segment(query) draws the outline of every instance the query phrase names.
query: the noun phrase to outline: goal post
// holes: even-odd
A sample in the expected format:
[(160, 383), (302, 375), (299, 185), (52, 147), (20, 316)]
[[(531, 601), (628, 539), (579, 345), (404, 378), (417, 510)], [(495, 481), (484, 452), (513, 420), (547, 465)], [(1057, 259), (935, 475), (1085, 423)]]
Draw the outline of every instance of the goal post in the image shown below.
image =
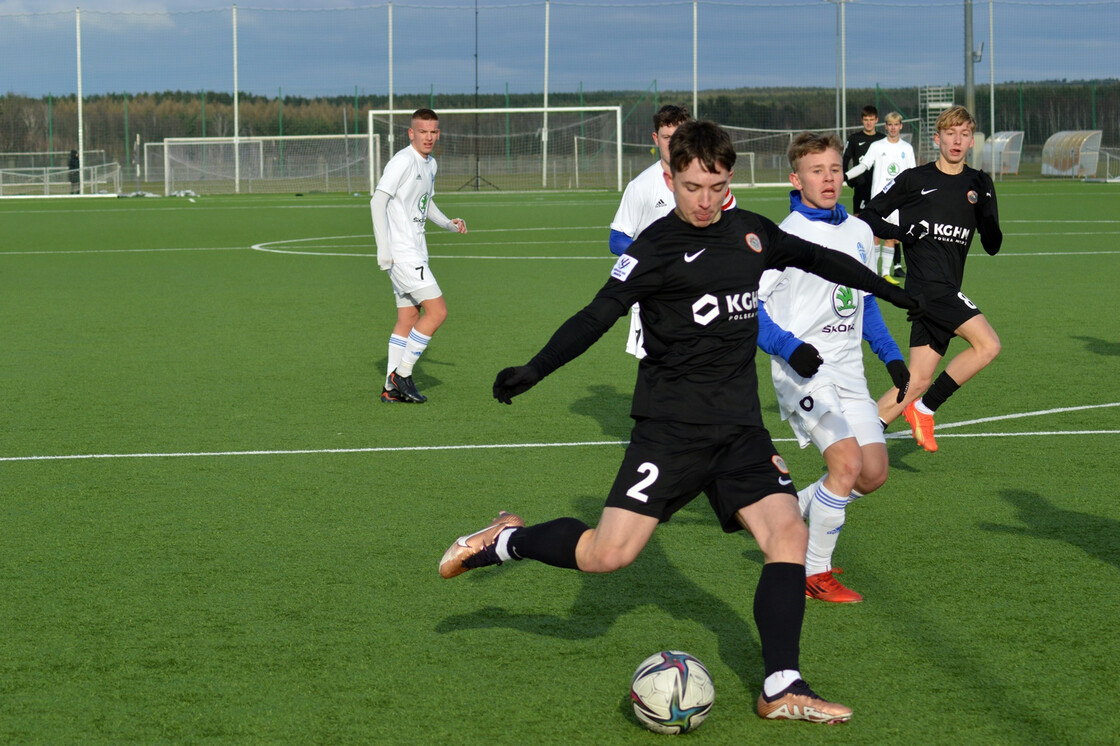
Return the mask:
[[(622, 106), (596, 107), (529, 107), (440, 109), (440, 139), (433, 154), (438, 163), (437, 182), (441, 192), (467, 189), (528, 190), (559, 190), (592, 189), (621, 191), (623, 187)], [(409, 144), (407, 133), (414, 109), (369, 110), (367, 134), (374, 149), (373, 138), (379, 137), (384, 161)], [(372, 171), (369, 187), (371, 194), (381, 173)]]
[[(200, 194), (251, 193), (351, 192), (365, 189), (369, 174), (379, 168), (379, 141), (360, 134), (342, 135), (267, 136), (186, 138), (166, 138), (162, 144), (162, 158), (149, 158), (148, 144), (144, 145), (146, 178), (152, 178), (151, 165), (161, 161), (165, 196), (188, 191)], [(152, 147), (152, 156), (160, 152), (160, 147)]]

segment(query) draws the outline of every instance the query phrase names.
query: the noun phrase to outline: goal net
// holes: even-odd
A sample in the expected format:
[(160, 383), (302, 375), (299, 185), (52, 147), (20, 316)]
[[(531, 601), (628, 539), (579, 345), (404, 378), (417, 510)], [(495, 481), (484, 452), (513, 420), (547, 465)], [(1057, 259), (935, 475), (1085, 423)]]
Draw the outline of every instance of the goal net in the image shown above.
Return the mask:
[[(166, 138), (162, 145), (162, 176), (165, 196), (191, 191), (198, 194), (336, 192), (365, 191), (369, 181), (369, 175), (379, 169), (377, 139), (356, 135), (267, 136), (232, 138)], [(149, 169), (156, 151), (150, 151), (145, 147), (145, 167), (148, 177), (155, 176)]]
[(10, 167), (0, 167), (0, 197), (42, 197), (109, 194), (116, 195), (121, 192), (121, 172), (119, 164), (113, 163), (87, 166), (73, 172), (66, 166)]
[[(607, 107), (563, 107), (448, 109), (440, 110), (440, 138), (433, 155), (438, 161), (437, 189), (441, 191), (474, 190), (554, 190), (598, 189), (621, 190), (623, 183), (621, 127), (621, 106)], [(383, 162), (410, 143), (407, 135), (413, 110), (371, 110), (368, 115), (368, 131), (370, 139), (380, 136)], [(375, 188), (379, 171), (370, 183), (370, 192)]]

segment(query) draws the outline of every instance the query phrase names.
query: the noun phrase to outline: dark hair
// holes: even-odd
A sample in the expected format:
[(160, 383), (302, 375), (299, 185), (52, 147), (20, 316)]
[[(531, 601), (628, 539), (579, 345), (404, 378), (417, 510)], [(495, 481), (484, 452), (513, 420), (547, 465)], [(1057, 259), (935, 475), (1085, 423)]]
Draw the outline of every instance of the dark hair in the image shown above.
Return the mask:
[(670, 171), (675, 173), (686, 170), (693, 161), (699, 160), (704, 170), (714, 174), (721, 164), (729, 171), (733, 169), (736, 159), (736, 153), (730, 137), (724, 129), (714, 122), (706, 120), (690, 120), (680, 125), (670, 140)]
[(413, 112), (410, 120), (440, 121), (435, 111), (429, 108), (420, 108)]
[(653, 122), (654, 132), (657, 132), (661, 127), (679, 125), (691, 119), (691, 113), (686, 107), (671, 104), (667, 104), (659, 108), (653, 117)]
[(877, 108), (873, 105), (868, 105), (862, 106), (861, 112), (861, 116), (873, 116), (878, 117), (878, 112)]
[(838, 137), (831, 133), (819, 133), (803, 132), (795, 137), (788, 150), (787, 154), (792, 170), (796, 172), (800, 160), (810, 154), (822, 153), (830, 149), (835, 150), (839, 155), (843, 150), (843, 145)]

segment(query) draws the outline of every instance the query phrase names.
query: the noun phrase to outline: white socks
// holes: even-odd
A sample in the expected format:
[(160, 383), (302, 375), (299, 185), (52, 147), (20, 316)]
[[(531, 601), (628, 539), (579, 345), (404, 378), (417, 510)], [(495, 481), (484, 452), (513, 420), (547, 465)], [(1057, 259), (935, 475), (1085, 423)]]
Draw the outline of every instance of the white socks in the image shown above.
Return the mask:
[(798, 670), (786, 669), (771, 673), (765, 680), (763, 686), (763, 692), (768, 697), (772, 697), (783, 691), (802, 676)]
[(430, 342), (431, 337), (421, 334), (413, 329), (409, 334), (406, 346), (401, 359), (396, 367), (397, 373), (403, 377), (411, 377), (414, 366)]
[(397, 367), (400, 363), (404, 354), (407, 343), (407, 338), (395, 334), (391, 334), (388, 347), (388, 362), (386, 376), (386, 389), (388, 386), (388, 377)]
[(883, 244), (881, 251), (881, 270), (880, 274), (884, 276), (892, 273), (894, 263), (895, 249), (893, 245), (889, 245)]
[(809, 532), (809, 539), (806, 557), (806, 575), (811, 576), (831, 569), (831, 561), (841, 529), (845, 521), (845, 509), (849, 500), (848, 496), (837, 496), (824, 487), (822, 478), (817, 484), (808, 512)]

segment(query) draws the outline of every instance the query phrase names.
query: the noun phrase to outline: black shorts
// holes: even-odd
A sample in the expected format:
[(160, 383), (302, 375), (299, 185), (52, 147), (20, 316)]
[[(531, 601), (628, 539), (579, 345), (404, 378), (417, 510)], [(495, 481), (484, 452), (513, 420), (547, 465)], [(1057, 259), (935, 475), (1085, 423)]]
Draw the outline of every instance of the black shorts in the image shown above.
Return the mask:
[(705, 493), (725, 532), (733, 532), (742, 528), (736, 518), (737, 511), (775, 493), (788, 493), (796, 498), (796, 489), (785, 464), (775, 449), (769, 433), (764, 427), (731, 425), (698, 425), (656, 420), (640, 420), (632, 430), (631, 440), (605, 505), (657, 518), (663, 523), (701, 493)]
[[(911, 329), (910, 347), (928, 346), (943, 357), (957, 329), (968, 320), (982, 313), (974, 303), (961, 292), (954, 293), (931, 298), (927, 297), (927, 312), (922, 318), (914, 322)], [(907, 288), (912, 292), (921, 292), (915, 288)]]
[(868, 182), (866, 185), (857, 186), (853, 188), (853, 214), (857, 215), (865, 209), (870, 201), (871, 197), (871, 187)]

